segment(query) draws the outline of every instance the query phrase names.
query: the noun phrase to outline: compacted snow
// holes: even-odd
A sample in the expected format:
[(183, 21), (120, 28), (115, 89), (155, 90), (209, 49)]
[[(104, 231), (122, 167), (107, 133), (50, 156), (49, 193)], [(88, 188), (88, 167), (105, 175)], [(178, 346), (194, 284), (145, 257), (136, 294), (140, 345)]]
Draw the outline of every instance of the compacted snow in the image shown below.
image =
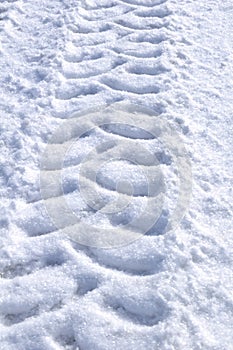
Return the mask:
[(124, 350), (233, 350), (233, 320), (232, 157), (233, 7), (230, 1), (160, 0), (10, 0), (0, 2), (0, 65), (1, 69), (0, 164), (0, 350)]

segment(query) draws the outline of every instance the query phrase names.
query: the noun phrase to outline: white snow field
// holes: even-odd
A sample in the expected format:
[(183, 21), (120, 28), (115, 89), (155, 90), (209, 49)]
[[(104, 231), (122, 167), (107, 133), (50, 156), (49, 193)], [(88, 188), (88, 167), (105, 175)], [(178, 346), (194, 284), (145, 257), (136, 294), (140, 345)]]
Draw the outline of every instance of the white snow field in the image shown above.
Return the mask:
[[(155, 0), (9, 0), (0, 2), (0, 87), (1, 91), (0, 142), (0, 350), (233, 350), (233, 285), (232, 178), (233, 151), (232, 142), (233, 94), (233, 6), (231, 1)], [(104, 111), (105, 125), (96, 123), (99, 111)], [(170, 136), (167, 146), (160, 141), (165, 129)], [(175, 217), (177, 202), (182, 203)], [(107, 238), (99, 239), (104, 230)], [(80, 136), (81, 125), (85, 132)]]

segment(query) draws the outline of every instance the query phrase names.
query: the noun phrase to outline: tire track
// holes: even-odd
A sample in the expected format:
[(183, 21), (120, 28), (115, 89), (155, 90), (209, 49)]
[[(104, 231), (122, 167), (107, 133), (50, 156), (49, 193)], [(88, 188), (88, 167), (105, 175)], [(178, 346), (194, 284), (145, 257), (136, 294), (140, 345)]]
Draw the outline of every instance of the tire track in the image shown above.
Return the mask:
[[(148, 2), (128, 1), (120, 1), (112, 8), (106, 8), (102, 11), (85, 6), (79, 9), (77, 14), (81, 21), (79, 26), (71, 30), (70, 40), (67, 44), (66, 54), (63, 58), (63, 67), (68, 66), (70, 62), (85, 62), (86, 67), (79, 66), (75, 73), (76, 65), (72, 66), (73, 74), (65, 73), (65, 78), (77, 78), (63, 85), (58, 97), (66, 96), (67, 100), (81, 95), (77, 86), (82, 86), (84, 76), (87, 84), (99, 84), (100, 89), (95, 96), (106, 90), (110, 90), (113, 95), (118, 92), (124, 96), (128, 93), (133, 96), (158, 95), (167, 89), (160, 80), (163, 76), (168, 80), (166, 76), (172, 71), (172, 67), (167, 61), (164, 44), (169, 43), (172, 37), (172, 33), (169, 28), (169, 19), (172, 13), (165, 5), (166, 1), (152, 1)], [(107, 253), (104, 258), (104, 252), (99, 253), (91, 249), (85, 249), (85, 254), (92, 259), (93, 264), (110, 273), (115, 272), (122, 274), (122, 278), (133, 275), (138, 278), (142, 278), (151, 276), (162, 271), (165, 257), (163, 254), (154, 254), (152, 260), (145, 257), (135, 259), (130, 252), (124, 259), (124, 254), (111, 251), (111, 259)], [(106, 317), (117, 317), (120, 322), (125, 321), (134, 327), (141, 326), (155, 326), (169, 318), (169, 307), (165, 304), (150, 314), (144, 316), (141, 311), (136, 312), (127, 307), (129, 301), (127, 297), (124, 305), (117, 299), (115, 303), (106, 299), (104, 306)], [(139, 299), (135, 296), (135, 305), (141, 305)], [(141, 79), (142, 75), (146, 77), (145, 84)], [(111, 41), (104, 42), (108, 35)], [(78, 91), (78, 94), (67, 92), (70, 91)], [(93, 47), (98, 53), (93, 55)], [(112, 60), (112, 53), (117, 60)], [(116, 297), (117, 292), (110, 297)], [(78, 252), (80, 247), (74, 248)], [(87, 95), (91, 92), (86, 90)], [(89, 27), (86, 22), (91, 23)]]

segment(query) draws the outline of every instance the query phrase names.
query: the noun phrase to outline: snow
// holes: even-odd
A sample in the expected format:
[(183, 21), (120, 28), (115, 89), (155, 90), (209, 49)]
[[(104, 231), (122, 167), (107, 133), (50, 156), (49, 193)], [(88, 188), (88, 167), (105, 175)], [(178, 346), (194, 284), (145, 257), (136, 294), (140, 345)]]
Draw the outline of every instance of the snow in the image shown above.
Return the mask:
[(232, 205), (232, 83), (233, 79), (232, 32), (233, 7), (230, 1), (197, 2), (193, 0), (83, 0), (78, 2), (73, 0), (9, 0), (0, 3), (0, 66), (1, 70), (0, 167), (0, 350), (94, 350), (124, 349), (167, 350), (233, 350)]

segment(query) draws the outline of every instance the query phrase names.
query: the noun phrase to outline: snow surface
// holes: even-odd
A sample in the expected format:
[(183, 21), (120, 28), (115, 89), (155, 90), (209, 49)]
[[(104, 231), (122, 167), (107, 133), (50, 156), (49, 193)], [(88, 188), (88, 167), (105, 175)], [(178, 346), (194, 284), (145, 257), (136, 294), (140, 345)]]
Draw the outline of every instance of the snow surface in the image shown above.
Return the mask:
[[(9, 0), (0, 2), (1, 131), (0, 142), (0, 231), (0, 350), (7, 350), (115, 350), (184, 350), (233, 350), (233, 312), (232, 165), (232, 129), (233, 47), (232, 24), (233, 7), (231, 1), (159, 0), (23, 0)], [(53, 182), (45, 194), (40, 187), (41, 161), (52, 136), (59, 130), (65, 130), (68, 136), (71, 117), (74, 113), (117, 103), (127, 103), (151, 109), (158, 119), (169, 125), (184, 144), (192, 164), (192, 198), (187, 213), (176, 229), (166, 230), (169, 214), (174, 208), (179, 178), (172, 155), (145, 131), (113, 125), (95, 128), (74, 143), (65, 156), (62, 172), (63, 197)], [(62, 219), (62, 227), (56, 228), (47, 207), (57, 209), (61, 196), (79, 219), (83, 219), (96, 230), (106, 226), (119, 231), (144, 209), (147, 192), (148, 168), (155, 168), (155, 196), (167, 190), (165, 206), (155, 226), (138, 239), (124, 246), (107, 249), (82, 245), (65, 234), (70, 223)], [(100, 205), (91, 210), (88, 200), (95, 198), (90, 168), (83, 169), (82, 189), (76, 177), (87, 157), (96, 152), (105, 155), (109, 148), (101, 148), (101, 144), (115, 144), (120, 141), (142, 145), (146, 151), (156, 150), (156, 167), (134, 149), (133, 156), (140, 158), (140, 166), (118, 159), (105, 163), (97, 173), (96, 182), (101, 199)], [(126, 208), (120, 213), (114, 213), (109, 217), (101, 208), (110, 201), (115, 201), (118, 194)], [(54, 144), (54, 158), (46, 165), (51, 167), (44, 178), (49, 181), (56, 175), (55, 160), (60, 144)], [(81, 195), (88, 192), (87, 202)], [(119, 148), (119, 155), (128, 150)], [(152, 206), (149, 211), (149, 218), (153, 213)], [(128, 196), (132, 200), (127, 207)], [(134, 116), (137, 124), (137, 112)]]

